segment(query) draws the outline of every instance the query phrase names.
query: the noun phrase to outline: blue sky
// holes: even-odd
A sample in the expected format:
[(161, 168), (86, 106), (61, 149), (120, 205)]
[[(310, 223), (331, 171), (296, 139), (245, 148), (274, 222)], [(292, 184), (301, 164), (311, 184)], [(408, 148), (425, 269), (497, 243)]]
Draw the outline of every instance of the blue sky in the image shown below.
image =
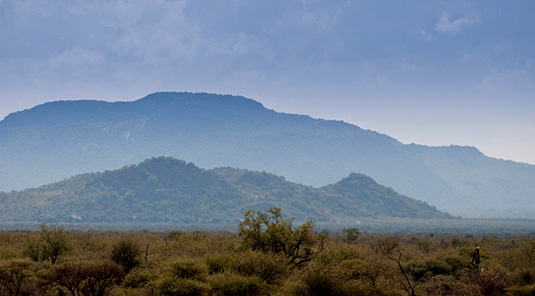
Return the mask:
[(242, 95), (256, 100), (277, 111), (310, 115), (317, 118), (342, 120), (389, 135), (403, 142), (434, 146), (455, 144), (475, 146), (488, 156), (535, 164), (535, 1), (422, 1), (252, 0), (142, 1), (110, 0), (104, 1), (0, 0), (0, 117), (52, 100), (91, 98), (106, 100), (134, 100), (156, 91), (189, 91)]

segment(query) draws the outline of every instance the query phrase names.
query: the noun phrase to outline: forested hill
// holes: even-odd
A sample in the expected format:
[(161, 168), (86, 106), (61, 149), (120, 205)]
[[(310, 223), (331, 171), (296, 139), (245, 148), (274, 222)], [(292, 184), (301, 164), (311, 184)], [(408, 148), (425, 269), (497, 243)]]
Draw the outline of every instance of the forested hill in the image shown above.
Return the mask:
[(532, 218), (535, 214), (535, 166), (490, 158), (471, 147), (430, 147), (415, 145), (405, 145), (388, 136), (339, 121), (316, 119), (300, 115), (280, 113), (265, 108), (258, 102), (240, 96), (182, 93), (157, 93), (132, 102), (72, 101), (60, 101), (48, 103), (23, 111), (11, 114), (0, 122), (0, 191), (20, 190), (59, 181), (81, 173), (117, 169), (155, 156), (164, 155), (186, 160), (206, 169), (225, 166), (274, 173), (293, 182), (319, 187), (336, 182), (354, 172), (364, 174), (402, 194), (427, 202), (453, 214), (467, 217)]
[(286, 214), (300, 220), (311, 218), (317, 222), (339, 224), (353, 224), (361, 217), (448, 218), (452, 217), (424, 203), (401, 195), (389, 188), (379, 185), (369, 177), (359, 174), (353, 174), (337, 183), (319, 189), (290, 182), (281, 177), (263, 172), (236, 169), (227, 167), (208, 170), (198, 168), (194, 164), (168, 157), (160, 157), (147, 160), (137, 165), (128, 166), (118, 170), (78, 175), (67, 180), (33, 189), (8, 193), (0, 193), (0, 223), (64, 222), (69, 223), (145, 223), (166, 223), (182, 225), (197, 225), (212, 224), (235, 225), (245, 210), (251, 209), (264, 211), (274, 206), (282, 208)]

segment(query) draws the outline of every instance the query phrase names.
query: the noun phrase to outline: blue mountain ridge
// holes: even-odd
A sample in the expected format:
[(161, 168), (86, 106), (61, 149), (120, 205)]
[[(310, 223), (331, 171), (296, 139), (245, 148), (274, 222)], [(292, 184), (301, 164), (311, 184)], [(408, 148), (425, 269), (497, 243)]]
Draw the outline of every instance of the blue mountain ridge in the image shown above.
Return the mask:
[(430, 147), (412, 144), (406, 145), (388, 136), (340, 121), (314, 119), (309, 116), (281, 113), (265, 108), (256, 101), (238, 96), (201, 93), (153, 93), (134, 102), (60, 101), (48, 103), (7, 116), (0, 124), (0, 191), (19, 190), (58, 181), (80, 173), (115, 169), (159, 155), (170, 156), (190, 161), (203, 168), (209, 168), (225, 166), (274, 173), (301, 184), (319, 186), (334, 183), (352, 173), (362, 173), (404, 195), (421, 200), (453, 214), (467, 217), (532, 218), (535, 212), (535, 166), (487, 157), (473, 147)]

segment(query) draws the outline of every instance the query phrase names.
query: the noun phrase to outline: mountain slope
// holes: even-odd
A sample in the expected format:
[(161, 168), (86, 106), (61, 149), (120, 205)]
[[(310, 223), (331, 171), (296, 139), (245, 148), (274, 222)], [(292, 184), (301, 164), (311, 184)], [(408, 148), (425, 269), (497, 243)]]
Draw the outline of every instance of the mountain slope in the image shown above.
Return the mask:
[(113, 223), (168, 223), (190, 225), (197, 224), (234, 224), (247, 209), (264, 210), (274, 206), (280, 207), (288, 214), (301, 221), (312, 217), (316, 222), (335, 223), (354, 220), (360, 217), (451, 218), (448, 214), (441, 212), (426, 204), (401, 195), (376, 183), (368, 177), (354, 174), (344, 180), (363, 180), (358, 190), (341, 182), (331, 186), (340, 190), (343, 194), (329, 188), (315, 188), (288, 182), (284, 178), (263, 172), (223, 168), (208, 170), (201, 169), (190, 163), (167, 157), (160, 157), (147, 160), (137, 165), (128, 166), (118, 170), (79, 175), (64, 181), (20, 192), (0, 193), (0, 223), (28, 222)]
[(532, 218), (535, 211), (535, 166), (488, 158), (472, 147), (431, 147), (403, 144), (390, 137), (342, 122), (313, 119), (307, 116), (280, 113), (264, 108), (260, 103), (242, 97), (205, 94), (177, 93), (156, 93), (134, 102), (63, 101), (49, 103), (9, 115), (0, 124), (0, 190), (7, 191), (37, 186), (60, 180), (79, 173), (119, 168), (158, 155), (166, 155), (188, 160), (204, 168), (228, 166), (275, 173), (297, 183), (319, 186), (336, 182), (353, 172), (363, 173), (403, 194), (422, 200), (454, 214), (470, 217), (515, 217)]

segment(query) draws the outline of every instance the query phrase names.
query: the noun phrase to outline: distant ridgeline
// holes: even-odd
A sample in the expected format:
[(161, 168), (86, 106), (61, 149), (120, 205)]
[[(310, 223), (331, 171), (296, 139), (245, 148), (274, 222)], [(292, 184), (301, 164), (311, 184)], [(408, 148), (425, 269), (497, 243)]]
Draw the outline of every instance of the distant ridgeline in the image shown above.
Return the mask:
[(0, 193), (0, 223), (31, 222), (70, 223), (165, 223), (187, 225), (219, 224), (236, 225), (246, 210), (251, 209), (264, 211), (274, 206), (279, 207), (289, 216), (301, 221), (311, 218), (315, 221), (336, 224), (355, 224), (358, 219), (363, 217), (438, 218), (451, 218), (451, 216), (424, 203), (399, 194), (390, 188), (384, 187), (363, 174), (352, 174), (337, 183), (319, 188), (315, 188), (286, 181), (283, 177), (267, 173), (236, 169), (227, 167), (208, 170), (198, 168), (194, 164), (168, 157), (160, 157), (147, 160), (137, 165), (128, 166), (118, 170), (78, 175), (67, 180), (33, 189), (8, 193)]
[[(258, 102), (240, 96), (182, 93), (157, 93), (133, 102), (71, 101), (60, 101), (48, 103), (10, 115), (0, 122), (0, 191), (21, 190), (55, 182), (83, 173), (116, 169), (160, 155), (170, 156), (193, 162), (201, 168), (230, 167), (274, 173), (293, 182), (319, 187), (334, 183), (354, 172), (364, 174), (404, 195), (424, 201), (452, 214), (466, 217), (521, 218), (535, 218), (535, 166), (490, 158), (485, 156), (474, 147), (431, 147), (403, 144), (388, 136), (343, 122), (314, 119), (307, 116), (279, 113), (265, 108)], [(125, 193), (125, 203), (130, 197)], [(104, 197), (94, 196), (94, 201)]]

